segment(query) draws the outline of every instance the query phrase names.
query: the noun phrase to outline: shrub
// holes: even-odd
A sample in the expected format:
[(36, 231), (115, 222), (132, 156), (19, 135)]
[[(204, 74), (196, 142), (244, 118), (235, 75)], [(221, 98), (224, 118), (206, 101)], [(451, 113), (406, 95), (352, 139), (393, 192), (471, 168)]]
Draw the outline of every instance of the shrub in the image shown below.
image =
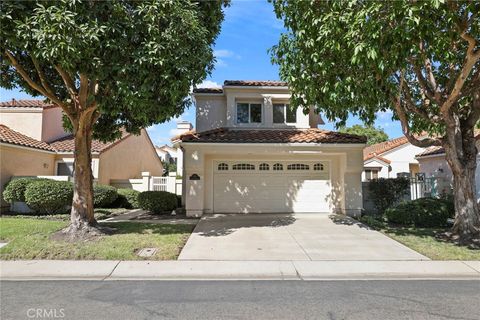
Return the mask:
[(395, 223), (407, 226), (424, 227), (443, 227), (447, 225), (447, 219), (453, 217), (454, 213), (453, 205), (451, 201), (443, 199), (429, 198), (423, 198), (415, 200), (403, 202), (393, 207), (386, 210), (385, 214), (389, 222)]
[(378, 230), (382, 229), (385, 225), (384, 222), (372, 216), (363, 216), (359, 218), (359, 221), (367, 225), (373, 229)]
[(95, 185), (93, 189), (94, 197), (94, 207), (98, 208), (102, 208), (107, 207), (114, 203), (118, 196), (117, 191), (117, 189), (111, 186), (101, 185)]
[(182, 207), (182, 196), (180, 195), (176, 195), (177, 201), (177, 207)]
[(57, 213), (64, 213), (69, 205), (71, 205), (73, 196), (73, 186), (72, 182), (49, 180), (40, 180), (34, 181), (28, 184), (25, 191), (25, 203), (33, 210), (40, 213), (54, 214)]
[(175, 194), (163, 191), (147, 191), (141, 192), (138, 196), (138, 200), (139, 204), (142, 209), (150, 211), (154, 213), (160, 213), (173, 210), (177, 208), (177, 198)]
[(375, 207), (378, 211), (379, 214), (383, 214), (387, 208), (388, 208), (402, 200), (410, 186), (410, 182), (408, 178), (399, 178), (389, 179), (379, 178), (381, 179), (376, 179), (369, 182), (369, 186), (370, 196), (371, 197)]
[(22, 178), (14, 179), (7, 183), (3, 192), (3, 197), (5, 201), (10, 203), (17, 202), (23, 202), (26, 200), (24, 195), (26, 187), (32, 182), (41, 180), (45, 180), (47, 179), (42, 179), (31, 177), (29, 178)]
[(141, 192), (131, 189), (117, 189), (118, 196), (116, 201), (112, 204), (113, 207), (122, 208), (132, 209), (133, 208), (138, 208), (140, 207), (138, 201), (138, 196)]

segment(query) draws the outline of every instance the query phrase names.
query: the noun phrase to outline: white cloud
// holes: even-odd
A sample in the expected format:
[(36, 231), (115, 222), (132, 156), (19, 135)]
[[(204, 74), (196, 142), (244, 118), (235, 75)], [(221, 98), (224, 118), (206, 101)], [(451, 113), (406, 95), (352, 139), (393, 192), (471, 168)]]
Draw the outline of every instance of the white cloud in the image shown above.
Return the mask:
[(226, 49), (221, 49), (219, 50), (214, 50), (214, 56), (218, 58), (225, 58), (232, 57), (234, 56), (234, 52)]
[(221, 88), (221, 85), (214, 81), (208, 80), (204, 80), (202, 83), (197, 86), (197, 88)]

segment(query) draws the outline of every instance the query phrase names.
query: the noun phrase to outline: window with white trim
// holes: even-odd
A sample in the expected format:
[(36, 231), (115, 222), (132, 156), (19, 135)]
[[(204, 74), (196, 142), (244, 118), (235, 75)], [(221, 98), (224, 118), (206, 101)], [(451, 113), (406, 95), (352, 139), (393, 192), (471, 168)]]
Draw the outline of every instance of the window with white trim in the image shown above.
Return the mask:
[(218, 163), (217, 170), (220, 171), (227, 171), (229, 168), (228, 164), (224, 163), (220, 163), (219, 165)]
[(324, 165), (321, 163), (317, 163), (315, 164), (314, 165), (314, 171), (323, 171), (324, 169)]
[(365, 172), (365, 177), (367, 181), (369, 181), (373, 180), (378, 179), (378, 176), (379, 170), (373, 169), (366, 169)]
[(276, 171), (282, 171), (283, 169), (283, 165), (279, 163), (275, 163), (273, 166), (273, 170)]
[(263, 163), (259, 165), (259, 170), (262, 171), (268, 171), (270, 168), (269, 164), (265, 163)]
[(237, 103), (236, 116), (237, 114), (237, 123), (242, 124), (262, 123), (262, 105), (259, 103)]
[(289, 104), (273, 104), (273, 123), (279, 124), (286, 123), (295, 123), (297, 122), (296, 115), (296, 109), (292, 108), (291, 108)]
[(309, 165), (298, 163), (294, 163), (296, 164), (290, 164), (287, 166), (287, 170), (309, 170)]
[(240, 163), (232, 166), (232, 170), (255, 170), (255, 166), (252, 164), (244, 163)]
[(74, 169), (74, 163), (72, 162), (58, 162), (57, 165), (56, 172), (57, 176), (68, 176), (73, 177)]

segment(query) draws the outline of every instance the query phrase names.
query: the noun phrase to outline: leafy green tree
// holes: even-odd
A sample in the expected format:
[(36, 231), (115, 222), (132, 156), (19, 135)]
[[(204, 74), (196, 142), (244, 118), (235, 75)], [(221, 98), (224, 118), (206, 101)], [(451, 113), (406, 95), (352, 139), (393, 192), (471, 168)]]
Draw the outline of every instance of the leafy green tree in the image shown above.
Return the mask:
[[(277, 17), (284, 21), (287, 32), (282, 35), (277, 46), (272, 48), (273, 61), (280, 65), (281, 78), (288, 82), (293, 92), (292, 103), (299, 106), (316, 105), (329, 119), (344, 124), (350, 112), (357, 115), (366, 123), (373, 123), (376, 112), (391, 109), (401, 123), (404, 134), (412, 144), (420, 147), (443, 146), (446, 152), (446, 157), (454, 176), (454, 193), (456, 212), (453, 234), (462, 243), (468, 242), (480, 234), (480, 220), (474, 180), (475, 175), (477, 150), (475, 145), (474, 128), (480, 116), (480, 1), (447, 1), (443, 0), (423, 1), (318, 1), (272, 0)], [(420, 140), (416, 138), (419, 132), (429, 132), (431, 137)]]
[(352, 127), (340, 127), (339, 130), (340, 132), (359, 135), (366, 136), (368, 140), (367, 139), (367, 144), (370, 145), (378, 143), (387, 141), (389, 137), (384, 131), (383, 129), (372, 126), (353, 125)]
[(181, 114), (190, 101), (186, 99), (191, 86), (200, 82), (212, 71), (214, 60), (212, 46), (219, 32), (224, 15), (223, 10), (227, 0), (201, 1), (188, 0), (110, 1), (76, 0), (55, 1), (2, 1), (0, 13), (1, 35), (1, 69), (0, 86), (10, 89), (17, 87), (34, 96), (43, 96), (60, 107), (68, 118), (75, 139), (74, 194), (71, 215), (71, 225), (64, 231), (72, 235), (81, 235), (87, 232), (99, 232), (93, 213), (91, 157), (91, 142), (93, 137), (108, 141), (119, 136), (121, 128), (137, 134), (142, 128), (168, 120)]

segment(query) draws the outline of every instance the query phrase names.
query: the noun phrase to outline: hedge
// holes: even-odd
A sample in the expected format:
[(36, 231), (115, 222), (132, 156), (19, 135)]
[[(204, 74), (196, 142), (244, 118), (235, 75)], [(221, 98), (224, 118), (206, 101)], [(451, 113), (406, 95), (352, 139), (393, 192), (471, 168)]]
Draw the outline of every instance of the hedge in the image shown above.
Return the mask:
[(399, 202), (403, 198), (410, 187), (410, 182), (408, 178), (390, 178), (388, 179), (382, 178), (378, 179), (374, 179), (369, 182), (369, 194), (373, 202), (375, 207), (380, 215), (384, 213), (386, 209)]
[(171, 211), (177, 208), (177, 197), (175, 194), (163, 191), (144, 191), (146, 192), (141, 192), (138, 196), (139, 205), (142, 209), (150, 211), (154, 213), (158, 213), (167, 212)]
[(42, 180), (47, 180), (33, 177), (28, 178), (22, 178), (14, 179), (8, 182), (5, 186), (3, 193), (3, 197), (5, 201), (10, 203), (17, 202), (24, 202), (25, 198), (24, 194), (27, 186), (32, 182)]
[(73, 196), (73, 184), (70, 182), (44, 179), (35, 181), (28, 184), (25, 191), (25, 202), (31, 209), (39, 213), (45, 213), (49, 214), (62, 213), (66, 212), (69, 206), (71, 205)]
[(425, 227), (443, 227), (447, 225), (447, 218), (453, 218), (455, 213), (453, 202), (447, 199), (425, 198), (403, 202), (385, 211), (385, 216), (389, 222), (406, 226)]
[(114, 207), (118, 208), (122, 208), (133, 209), (140, 208), (138, 200), (138, 195), (139, 197), (140, 192), (132, 189), (117, 189), (118, 196), (116, 201), (111, 205)]
[(94, 207), (97, 208), (103, 208), (108, 207), (114, 203), (118, 196), (117, 191), (117, 189), (111, 186), (101, 185), (95, 185), (93, 189), (94, 197)]

